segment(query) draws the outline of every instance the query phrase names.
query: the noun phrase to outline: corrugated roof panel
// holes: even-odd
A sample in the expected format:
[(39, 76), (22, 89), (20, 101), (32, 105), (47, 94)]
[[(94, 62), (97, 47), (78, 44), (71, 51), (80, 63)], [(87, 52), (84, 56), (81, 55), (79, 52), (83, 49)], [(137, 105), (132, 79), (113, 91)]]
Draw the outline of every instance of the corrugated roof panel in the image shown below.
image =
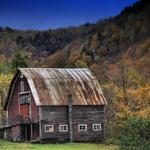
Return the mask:
[(33, 96), (35, 100), (37, 105), (41, 105), (39, 97), (36, 89), (32, 79), (27, 79), (29, 85)]
[(20, 72), (26, 77), (28, 82), (34, 98), (37, 105), (67, 105), (67, 95), (72, 93), (73, 97), (73, 105), (105, 105), (106, 101), (104, 97), (98, 82), (95, 77), (90, 71), (90, 70), (85, 68), (83, 69), (63, 69), (57, 68), (59, 69), (53, 68), (19, 68)]

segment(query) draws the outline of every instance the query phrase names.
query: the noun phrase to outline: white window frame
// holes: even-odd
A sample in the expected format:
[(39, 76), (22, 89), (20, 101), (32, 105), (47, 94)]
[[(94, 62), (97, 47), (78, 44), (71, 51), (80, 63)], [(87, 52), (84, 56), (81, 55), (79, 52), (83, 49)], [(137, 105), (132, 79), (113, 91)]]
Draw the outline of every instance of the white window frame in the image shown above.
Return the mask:
[(20, 78), (23, 78), (23, 74), (20, 74)]
[(20, 104), (30, 104), (31, 100), (29, 94), (25, 94), (24, 96), (24, 94), (20, 94), (19, 96)]
[(20, 83), (21, 92), (24, 92), (24, 82), (22, 80)]
[[(59, 132), (68, 132), (68, 125), (59, 125)], [(66, 127), (66, 130), (62, 129), (62, 127)]]
[[(92, 125), (93, 131), (101, 131), (102, 127), (101, 126), (101, 124), (94, 124)], [(99, 126), (100, 128), (98, 128)], [(95, 129), (95, 127), (96, 127), (96, 128)]]
[[(79, 124), (78, 127), (78, 131), (82, 132), (83, 131), (87, 131), (87, 124)], [(82, 129), (79, 127), (84, 126), (85, 126), (85, 129)]]
[[(49, 133), (50, 132), (54, 132), (54, 125), (45, 125), (45, 132)], [(46, 129), (47, 127), (51, 127), (53, 129), (51, 131)]]

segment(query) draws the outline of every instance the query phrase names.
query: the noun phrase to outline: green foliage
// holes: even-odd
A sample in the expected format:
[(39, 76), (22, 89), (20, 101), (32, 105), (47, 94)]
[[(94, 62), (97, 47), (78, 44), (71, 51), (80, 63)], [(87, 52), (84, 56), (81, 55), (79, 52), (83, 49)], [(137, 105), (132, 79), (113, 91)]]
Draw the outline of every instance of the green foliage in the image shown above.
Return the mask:
[(0, 53), (0, 74), (7, 74), (11, 72), (11, 68), (10, 68), (9, 64), (5, 55), (1, 55)]
[(126, 120), (125, 125), (122, 129), (120, 136), (118, 138), (119, 149), (122, 150), (149, 150), (150, 148), (150, 118), (145, 118), (147, 119), (141, 118), (133, 117), (135, 118), (128, 118), (130, 119)]
[(134, 87), (139, 86), (140, 86), (144, 84), (145, 80), (144, 80), (143, 76), (141, 76), (137, 70), (132, 67), (133, 68), (130, 67), (128, 71), (128, 73), (130, 84), (129, 82), (130, 85), (128, 86), (136, 86)]
[(6, 97), (10, 82), (12, 78), (12, 74), (0, 74), (0, 118), (3, 117), (3, 109), (4, 101)]
[(75, 63), (75, 67), (78, 68), (87, 68), (87, 63), (81, 60), (77, 60)]
[(28, 61), (26, 57), (23, 53), (19, 52), (15, 53), (14, 57), (11, 63), (11, 66), (13, 70), (15, 70), (19, 67), (25, 68), (28, 67)]
[(3, 62), (0, 62), (0, 73), (4, 73), (5, 74), (9, 73), (11, 69), (10, 68), (8, 64)]

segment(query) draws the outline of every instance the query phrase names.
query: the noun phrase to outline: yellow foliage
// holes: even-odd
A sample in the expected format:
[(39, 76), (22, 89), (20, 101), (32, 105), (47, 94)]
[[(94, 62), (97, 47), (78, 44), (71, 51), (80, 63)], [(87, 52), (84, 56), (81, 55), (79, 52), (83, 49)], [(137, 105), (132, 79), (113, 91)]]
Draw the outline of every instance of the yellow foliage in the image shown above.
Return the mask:
[(10, 82), (12, 78), (12, 74), (0, 74), (0, 92), (5, 91), (7, 90)]
[(0, 118), (2, 114), (2, 110), (4, 98), (5, 98), (9, 87), (10, 82), (12, 78), (12, 74), (0, 74)]
[(128, 118), (129, 117), (137, 116), (142, 117), (148, 117), (146, 116), (150, 115), (150, 86), (148, 83), (147, 85), (138, 87), (137, 89), (131, 88), (127, 90), (127, 93), (123, 93), (123, 91), (118, 88), (117, 92), (116, 90), (115, 93), (115, 100), (112, 105), (112, 106), (115, 111), (115, 117), (119, 120), (123, 120)]
[(136, 88), (132, 87), (128, 88), (125, 94), (122, 89), (122, 88), (113, 83), (108, 83), (104, 85), (102, 85), (102, 88), (103, 90), (108, 103), (107, 110), (108, 113), (105, 115), (107, 115), (107, 119), (111, 124), (109, 125), (117, 125), (117, 128), (119, 128), (123, 126), (124, 125), (124, 121), (130, 117), (138, 117), (147, 118), (150, 114), (150, 84), (148, 84), (148, 83), (144, 85), (138, 86)]

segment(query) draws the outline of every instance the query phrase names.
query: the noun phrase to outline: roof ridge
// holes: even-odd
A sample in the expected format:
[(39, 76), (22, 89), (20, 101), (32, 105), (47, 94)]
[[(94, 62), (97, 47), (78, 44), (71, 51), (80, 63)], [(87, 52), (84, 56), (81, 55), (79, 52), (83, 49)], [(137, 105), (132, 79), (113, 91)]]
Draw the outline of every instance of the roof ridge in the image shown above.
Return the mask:
[(89, 68), (46, 68), (34, 67), (23, 68), (19, 67), (18, 69), (61, 69), (68, 70), (66, 69), (76, 70), (80, 69), (80, 70), (84, 69), (88, 69), (89, 71)]

